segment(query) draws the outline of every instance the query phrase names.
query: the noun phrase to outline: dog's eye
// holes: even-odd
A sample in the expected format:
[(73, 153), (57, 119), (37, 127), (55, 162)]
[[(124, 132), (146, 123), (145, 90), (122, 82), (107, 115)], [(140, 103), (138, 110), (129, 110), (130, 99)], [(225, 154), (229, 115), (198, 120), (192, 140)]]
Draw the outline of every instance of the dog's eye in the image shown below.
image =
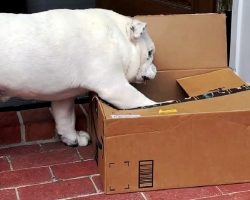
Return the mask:
[(149, 50), (151, 51), (148, 51), (148, 57), (151, 57), (153, 53), (153, 50)]
[(147, 60), (148, 60), (152, 57), (153, 51), (154, 50), (150, 50), (149, 52), (148, 50), (148, 56)]

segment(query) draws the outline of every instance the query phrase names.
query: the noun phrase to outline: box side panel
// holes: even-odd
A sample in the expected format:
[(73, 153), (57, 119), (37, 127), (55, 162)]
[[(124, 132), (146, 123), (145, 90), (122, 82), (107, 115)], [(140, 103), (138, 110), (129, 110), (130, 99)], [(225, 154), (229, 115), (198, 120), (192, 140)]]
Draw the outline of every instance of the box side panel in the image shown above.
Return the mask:
[(147, 24), (148, 30), (156, 46), (156, 52), (154, 61), (159, 70), (175, 69), (202, 69), (223, 67), (227, 67), (227, 58), (226, 29), (225, 16), (221, 14), (197, 14), (195, 15), (184, 15), (150, 16), (138, 16), (137, 18), (148, 23)]
[[(234, 183), (250, 181), (250, 158), (249, 154), (250, 144), (250, 134), (249, 123), (247, 120), (239, 121), (240, 113), (220, 113), (222, 114), (204, 115), (194, 115), (186, 116), (176, 124), (170, 126), (166, 117), (165, 129), (139, 133), (135, 131), (131, 134), (105, 138), (106, 148), (105, 150), (107, 155), (105, 164), (106, 172), (105, 180), (107, 185), (106, 193), (118, 193), (140, 191), (161, 189), (198, 186), (220, 184)], [(247, 112), (244, 117), (249, 119), (250, 112)]]
[[(229, 114), (225, 116), (224, 112), (212, 113), (196, 113), (184, 114), (183, 115), (167, 114), (160, 116), (143, 117), (128, 119), (130, 118), (106, 120), (105, 136), (108, 137), (124, 135), (128, 135), (138, 133), (143, 133), (158, 132), (175, 129), (180, 124), (185, 123), (185, 120), (191, 117), (195, 116), (200, 117), (204, 116), (209, 118), (214, 116), (223, 118), (223, 120), (232, 122), (238, 124), (243, 124), (246, 126), (250, 126), (249, 114), (250, 108), (249, 111), (244, 111), (226, 112)], [(207, 108), (209, 106), (203, 106)], [(176, 107), (171, 107), (174, 108)]]

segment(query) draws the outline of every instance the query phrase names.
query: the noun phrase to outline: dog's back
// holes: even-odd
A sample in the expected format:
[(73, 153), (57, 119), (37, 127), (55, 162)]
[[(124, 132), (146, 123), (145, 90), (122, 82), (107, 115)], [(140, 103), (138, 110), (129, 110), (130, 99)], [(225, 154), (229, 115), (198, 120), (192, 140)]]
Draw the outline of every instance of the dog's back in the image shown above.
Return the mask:
[[(95, 60), (96, 51), (100, 51), (99, 55), (102, 55), (102, 46), (105, 46), (104, 42), (108, 40), (107, 36), (122, 40), (127, 39), (125, 30), (119, 31), (120, 28), (125, 29), (125, 24), (130, 19), (114, 12), (100, 9), (74, 10), (61, 9), (32, 14), (12, 14), (0, 13), (0, 71), (1, 76), (0, 85), (0, 91), (9, 96), (17, 96), (50, 100), (49, 95), (57, 96), (61, 93), (65, 93), (65, 87), (70, 89), (79, 87), (78, 79), (81, 74), (86, 74), (83, 67), (88, 63), (82, 63)], [(80, 91), (76, 91), (71, 95), (75, 95)], [(85, 57), (89, 58), (84, 60)]]

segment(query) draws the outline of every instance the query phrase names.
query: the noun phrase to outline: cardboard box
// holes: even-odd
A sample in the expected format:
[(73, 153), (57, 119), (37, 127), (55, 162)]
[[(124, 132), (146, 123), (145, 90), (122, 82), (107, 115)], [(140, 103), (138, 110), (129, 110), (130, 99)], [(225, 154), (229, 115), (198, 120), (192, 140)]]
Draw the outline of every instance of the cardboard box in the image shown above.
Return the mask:
[[(98, 97), (94, 97), (91, 104), (91, 114), (92, 122), (91, 129), (93, 141), (97, 151), (96, 157), (101, 175), (105, 193), (119, 193), (162, 189), (245, 182), (250, 181), (250, 91), (248, 90), (223, 96), (144, 109), (126, 110), (118, 110), (102, 102)], [(148, 23), (149, 31), (156, 45), (155, 63), (158, 68), (158, 74), (155, 80), (150, 81), (147, 85), (138, 86), (138, 88), (151, 98), (157, 101), (163, 101), (173, 99), (182, 99), (186, 97), (200, 95), (220, 88), (227, 89), (241, 86), (245, 83), (231, 71), (227, 66), (225, 16), (220, 14), (198, 14), (196, 15), (144, 16), (137, 17)]]

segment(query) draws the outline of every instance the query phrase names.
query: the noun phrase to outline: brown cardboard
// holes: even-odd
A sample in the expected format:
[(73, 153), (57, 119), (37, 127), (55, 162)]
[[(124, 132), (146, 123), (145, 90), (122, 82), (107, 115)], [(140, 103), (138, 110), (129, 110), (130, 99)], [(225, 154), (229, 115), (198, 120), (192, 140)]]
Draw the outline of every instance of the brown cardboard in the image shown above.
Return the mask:
[(147, 22), (147, 27), (156, 47), (156, 53), (154, 61), (159, 71), (174, 70), (199, 69), (214, 69), (223, 67), (227, 67), (227, 57), (225, 21), (225, 16), (221, 14), (195, 14), (193, 15), (177, 15), (161, 16), (157, 15), (153, 16), (138, 16), (137, 18), (143, 21)]
[[(176, 80), (186, 77), (202, 74), (214, 71), (216, 69), (191, 69), (187, 70), (174, 70), (158, 71), (156, 78), (153, 80), (149, 81), (145, 84), (138, 84), (134, 86), (145, 94), (145, 95), (158, 102), (167, 100), (176, 99), (181, 99), (185, 97), (186, 97), (186, 95), (184, 91), (182, 91)], [(222, 68), (217, 68), (220, 69), (224, 69)]]
[[(93, 98), (91, 105), (91, 116), (92, 122), (91, 131), (94, 144), (96, 148), (96, 157), (105, 193), (109, 194), (162, 189), (246, 182), (250, 181), (250, 90), (243, 92), (207, 99), (174, 104), (144, 109), (126, 110), (118, 110), (106, 104), (97, 97)], [(201, 15), (153, 16), (143, 16), (138, 18), (147, 20), (150, 32), (153, 36), (157, 46), (156, 57), (157, 66), (159, 71), (156, 79), (149, 83), (138, 87), (150, 97), (161, 100), (167, 100), (205, 93), (215, 89), (237, 87), (245, 83), (226, 67), (225, 16), (217, 14)], [(211, 27), (216, 28), (211, 31)]]
[(182, 87), (189, 96), (196, 96), (219, 88), (228, 89), (241, 86), (242, 85), (247, 84), (243, 81), (236, 75), (234, 73), (231, 69), (227, 68), (209, 73), (202, 74), (190, 77), (182, 78), (176, 81), (182, 86)]

